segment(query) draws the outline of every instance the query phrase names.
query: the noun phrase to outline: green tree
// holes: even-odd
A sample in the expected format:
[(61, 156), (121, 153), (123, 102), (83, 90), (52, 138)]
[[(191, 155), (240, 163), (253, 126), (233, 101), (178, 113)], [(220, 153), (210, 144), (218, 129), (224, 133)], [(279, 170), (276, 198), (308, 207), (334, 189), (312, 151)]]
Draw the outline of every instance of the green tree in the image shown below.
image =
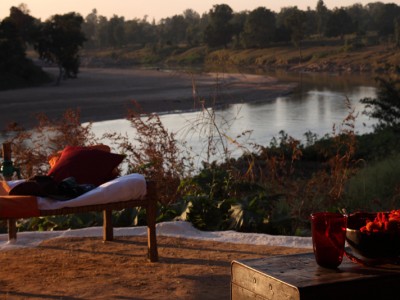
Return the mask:
[(96, 33), (96, 39), (98, 42), (98, 46), (101, 47), (106, 47), (110, 46), (108, 31), (108, 29), (109, 23), (107, 18), (103, 16), (99, 16), (98, 19), (98, 29)]
[(84, 33), (87, 40), (85, 44), (85, 47), (93, 48), (97, 46), (98, 46), (97, 35), (98, 28), (98, 24), (99, 20), (98, 19), (97, 10), (93, 9), (91, 13), (86, 16), (85, 21), (82, 25), (82, 30)]
[(394, 35), (395, 43), (395, 47), (399, 48), (400, 46), (400, 16), (394, 20)]
[(180, 43), (185, 42), (187, 33), (188, 23), (183, 15), (174, 15), (173, 17), (160, 20), (159, 28), (161, 27), (159, 40), (164, 40), (168, 44), (172, 44), (176, 45)]
[(390, 35), (394, 33), (394, 22), (396, 18), (400, 15), (400, 6), (393, 3), (385, 4), (380, 3), (383, 5), (376, 5), (371, 13), (377, 27), (378, 33), (382, 36), (386, 36)]
[(66, 78), (75, 78), (79, 71), (79, 51), (86, 39), (81, 29), (83, 19), (79, 14), (73, 13), (69, 13), (62, 15), (54, 15), (42, 25), (40, 37), (34, 48), (38, 53), (41, 59), (58, 65), (59, 71), (59, 75), (56, 83), (59, 84), (63, 76)]
[(250, 12), (245, 23), (243, 32), (242, 33), (242, 39), (243, 43), (246, 48), (250, 48), (254, 47), (261, 48), (268, 46), (273, 40), (275, 36), (276, 24), (275, 14), (271, 11), (263, 7), (260, 7)]
[(373, 22), (369, 13), (367, 9), (365, 9), (362, 5), (358, 3), (353, 5), (346, 8), (346, 11), (352, 20), (354, 28), (354, 31), (356, 31), (358, 35), (364, 35), (366, 32), (371, 30), (371, 27), (370, 27)]
[(28, 42), (33, 42), (34, 36), (32, 35), (35, 31), (33, 27), (36, 26), (36, 20), (30, 16), (26, 11), (24, 12), (17, 8), (12, 7), (10, 11), (10, 16), (3, 19), (0, 23), (0, 90), (36, 85), (49, 81), (48, 75), (39, 67), (35, 65), (31, 60), (26, 57), (26, 47)]
[(133, 19), (125, 22), (125, 29), (126, 39), (128, 44), (135, 44), (140, 43), (142, 34), (142, 27), (139, 19)]
[(124, 21), (125, 23), (124, 17), (118, 17), (117, 15), (113, 15), (113, 16), (108, 22), (108, 28), (107, 26), (108, 32), (108, 41), (110, 46), (115, 47), (121, 47), (126, 44), (125, 43), (125, 32)]
[(233, 36), (232, 37), (233, 47), (240, 48), (241, 46), (241, 36), (244, 29), (245, 23), (246, 21), (248, 16), (248, 12), (244, 11), (243, 12), (235, 13), (232, 18), (230, 22), (232, 25)]
[(205, 29), (204, 34), (204, 40), (207, 45), (211, 47), (217, 47), (222, 46), (226, 47), (228, 43), (232, 40), (233, 32), (232, 24), (230, 22), (233, 17), (233, 11), (229, 6), (225, 4), (219, 5), (214, 5), (209, 13), (210, 17), (210, 22)]
[(326, 28), (326, 36), (331, 37), (339, 37), (339, 36), (343, 39), (345, 34), (348, 34), (354, 32), (353, 20), (351, 18), (345, 9), (341, 8), (339, 9), (335, 9), (329, 16)]
[(312, 10), (309, 6), (305, 12), (304, 10), (305, 18), (305, 31), (304, 36), (307, 37), (317, 34), (318, 34), (317, 27), (317, 15), (315, 10)]
[(147, 44), (152, 44), (160, 42), (160, 37), (159, 32), (160, 28), (153, 22), (150, 24), (147, 20), (147, 16), (145, 16), (141, 19), (136, 19), (130, 20), (125, 22), (125, 31), (126, 39), (127, 43), (132, 45), (139, 44), (143, 47)]
[(307, 20), (305, 12), (300, 10), (296, 7), (285, 8), (280, 12), (284, 15), (283, 22), (285, 26), (290, 32), (291, 41), (293, 42), (294, 46), (298, 48), (299, 52), (300, 60), (302, 59), (301, 42), (305, 37)]
[(192, 9), (188, 9), (183, 12), (183, 14), (187, 25), (185, 37), (186, 42), (191, 46), (193, 46), (197, 45), (201, 42), (202, 34), (201, 26), (200, 21), (200, 15)]
[(320, 36), (321, 36), (325, 33), (326, 27), (327, 22), (329, 14), (329, 11), (325, 4), (323, 0), (319, 0), (317, 3), (316, 9), (317, 25), (317, 31)]
[(154, 21), (154, 19), (150, 24), (147, 20), (147, 16), (144, 16), (146, 17), (142, 19), (140, 23), (141, 29), (141, 35), (140, 40), (142, 44), (143, 45), (150, 44), (154, 44), (158, 42), (157, 31), (157, 26)]
[(177, 44), (184, 42), (185, 42), (186, 38), (187, 31), (188, 25), (187, 21), (183, 15), (176, 15), (172, 17), (171, 28), (172, 32), (175, 32), (174, 42)]
[(365, 98), (360, 100), (361, 103), (366, 104), (366, 109), (364, 113), (372, 118), (378, 119), (378, 124), (376, 125), (376, 129), (380, 129), (391, 128), (400, 131), (400, 79), (390, 78), (386, 79), (382, 78), (377, 78), (378, 84), (378, 90), (376, 98)]
[(29, 15), (29, 10), (26, 5), (22, 4), (17, 7), (11, 7), (10, 14), (5, 20), (13, 23), (17, 31), (16, 35), (25, 46), (28, 44), (33, 44), (37, 38), (39, 25), (39, 22), (40, 21)]
[(367, 10), (369, 14), (371, 21), (371, 23), (369, 27), (369, 30), (374, 31), (378, 31), (379, 29), (379, 24), (381, 20), (380, 21), (383, 9), (384, 11), (384, 6), (385, 4), (381, 2), (371, 2), (366, 5)]

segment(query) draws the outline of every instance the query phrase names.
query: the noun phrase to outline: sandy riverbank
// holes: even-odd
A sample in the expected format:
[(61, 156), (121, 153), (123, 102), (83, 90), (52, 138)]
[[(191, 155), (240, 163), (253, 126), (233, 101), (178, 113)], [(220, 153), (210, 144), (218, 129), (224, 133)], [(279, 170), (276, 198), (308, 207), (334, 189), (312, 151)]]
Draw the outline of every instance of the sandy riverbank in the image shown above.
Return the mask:
[[(132, 101), (136, 101), (142, 108), (144, 112), (166, 112), (190, 110), (199, 108), (198, 99), (204, 100), (208, 106), (215, 101), (218, 105), (256, 101), (267, 101), (281, 95), (289, 93), (295, 86), (291, 83), (278, 82), (275, 78), (265, 76), (238, 74), (193, 74), (181, 72), (169, 72), (161, 70), (127, 69), (97, 69), (83, 68), (80, 73), (78, 79), (74, 79), (63, 81), (60, 86), (51, 85), (39, 87), (4, 91), (0, 91), (0, 128), (2, 129), (11, 122), (16, 122), (26, 127), (31, 127), (36, 124), (35, 114), (44, 113), (51, 118), (58, 118), (69, 108), (80, 109), (82, 122), (111, 120), (125, 118), (128, 107), (132, 107)], [(55, 73), (56, 69), (46, 69), (51, 73)]]

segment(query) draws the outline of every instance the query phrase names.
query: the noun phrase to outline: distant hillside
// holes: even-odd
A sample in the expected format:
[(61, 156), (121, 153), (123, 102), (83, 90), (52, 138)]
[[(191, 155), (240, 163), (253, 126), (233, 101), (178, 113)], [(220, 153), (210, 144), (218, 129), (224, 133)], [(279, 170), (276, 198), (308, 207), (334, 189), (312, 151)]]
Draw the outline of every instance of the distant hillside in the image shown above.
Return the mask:
[(273, 47), (262, 49), (230, 50), (232, 49), (209, 50), (206, 46), (193, 48), (167, 46), (162, 48), (154, 47), (137, 48), (133, 47), (128, 48), (84, 51), (82, 55), (82, 67), (127, 67), (142, 66), (179, 68), (188, 67), (197, 67), (207, 70), (227, 71), (247, 68), (252, 69), (256, 68), (265, 70), (280, 69), (291, 71), (326, 72), (339, 72), (354, 73), (358, 72), (381, 73), (400, 73), (400, 50), (392, 47), (380, 45), (357, 47), (353, 45), (306, 45), (300, 49), (290, 46)]

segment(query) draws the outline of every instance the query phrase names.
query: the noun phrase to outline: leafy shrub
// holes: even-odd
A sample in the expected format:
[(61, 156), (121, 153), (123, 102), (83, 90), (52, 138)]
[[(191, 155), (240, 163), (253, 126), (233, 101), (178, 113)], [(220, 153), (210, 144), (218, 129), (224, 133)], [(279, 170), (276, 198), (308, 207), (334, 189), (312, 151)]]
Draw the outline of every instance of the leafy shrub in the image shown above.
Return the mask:
[(230, 224), (229, 228), (237, 231), (250, 232), (266, 232), (273, 233), (272, 229), (278, 222), (277, 217), (276, 219), (274, 213), (276, 202), (280, 199), (281, 195), (268, 196), (268, 194), (265, 190), (261, 190), (257, 193), (251, 193), (247, 196), (245, 196), (238, 200), (236, 204), (232, 205), (230, 212)]
[(376, 126), (377, 129), (391, 128), (396, 130), (400, 130), (400, 79), (394, 77), (385, 79), (385, 78), (378, 77), (376, 80), (379, 86), (376, 98), (365, 98), (360, 100), (361, 103), (366, 104), (366, 110), (364, 113), (373, 118), (378, 119), (378, 123)]
[(197, 228), (203, 230), (224, 230), (228, 228), (227, 223), (227, 218), (230, 207), (228, 200), (223, 200), (219, 201), (215, 200), (203, 195), (204, 196), (188, 196), (184, 198), (188, 203), (187, 209), (186, 220), (190, 222)]
[(394, 130), (391, 128), (384, 128), (386, 129), (375, 130), (374, 132), (362, 135), (357, 137), (357, 148), (356, 157), (368, 161), (378, 161), (383, 159), (389, 156), (394, 155), (399, 152), (400, 146), (400, 137), (399, 132)]
[(400, 153), (381, 160), (368, 164), (362, 169), (352, 178), (350, 179), (346, 188), (345, 205), (349, 211), (364, 210), (377, 211), (397, 209), (400, 203)]
[(229, 217), (230, 201), (233, 192), (231, 182), (232, 178), (227, 169), (219, 168), (216, 163), (204, 168), (196, 175), (183, 181), (181, 185), (181, 191), (186, 207), (184, 217), (188, 221), (192, 222), (195, 227), (205, 230), (219, 230), (228, 228), (227, 223)]

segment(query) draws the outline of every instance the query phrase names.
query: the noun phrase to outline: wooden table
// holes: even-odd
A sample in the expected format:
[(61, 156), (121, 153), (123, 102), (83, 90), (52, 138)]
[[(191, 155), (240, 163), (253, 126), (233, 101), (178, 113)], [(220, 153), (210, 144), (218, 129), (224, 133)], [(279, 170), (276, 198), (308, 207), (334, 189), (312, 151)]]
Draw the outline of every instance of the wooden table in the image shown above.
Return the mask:
[(351, 262), (346, 257), (338, 268), (333, 270), (320, 267), (316, 264), (313, 253), (279, 256), (239, 261), (233, 261), (231, 265), (231, 300), (241, 299), (296, 300), (320, 299), (325, 300), (333, 299), (338, 300), (400, 299), (400, 266), (388, 265), (377, 267), (367, 267)]

